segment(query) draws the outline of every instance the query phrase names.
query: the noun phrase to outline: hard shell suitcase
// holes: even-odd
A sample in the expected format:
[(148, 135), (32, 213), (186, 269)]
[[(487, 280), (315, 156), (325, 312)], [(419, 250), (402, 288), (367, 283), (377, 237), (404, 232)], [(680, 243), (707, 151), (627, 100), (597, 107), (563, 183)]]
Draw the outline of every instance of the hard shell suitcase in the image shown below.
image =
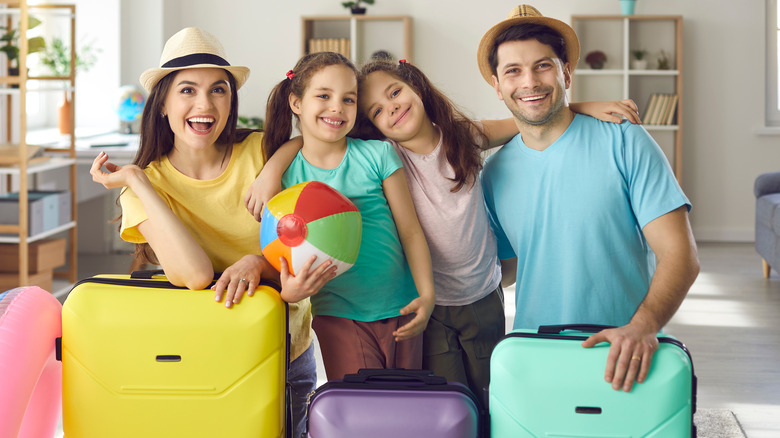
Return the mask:
[(240, 304), (228, 309), (214, 301), (212, 290), (193, 291), (174, 286), (164, 278), (134, 279), (127, 275), (102, 275), (83, 280), (74, 286), (63, 305), (61, 356), (63, 367), (63, 427), (65, 436), (75, 438), (138, 437), (281, 437), (285, 434), (286, 374), (288, 359), (287, 307), (274, 287), (262, 284), (252, 297), (245, 296)]
[(445, 378), (432, 375), (431, 371), (395, 369), (362, 369), (358, 373), (345, 375), (343, 380), (333, 380), (322, 385), (311, 395), (307, 415), (308, 438), (476, 438), (479, 433), (481, 414), (478, 409), (479, 404), (473, 393), (464, 385), (457, 383), (448, 383)]
[(491, 436), (519, 438), (530, 437), (652, 437), (656, 438), (679, 437), (696, 437), (696, 428), (692, 421), (696, 406), (696, 379), (690, 354), (681, 342), (668, 335), (659, 335), (659, 347), (654, 355), (649, 375), (644, 383), (635, 383), (631, 392), (615, 391), (603, 378), (609, 346), (606, 342), (588, 350), (580, 345), (589, 335), (609, 327), (590, 325), (566, 325), (562, 326), (542, 326), (537, 330), (515, 330), (506, 335), (496, 346), (491, 357), (491, 380), (489, 388), (489, 407)]

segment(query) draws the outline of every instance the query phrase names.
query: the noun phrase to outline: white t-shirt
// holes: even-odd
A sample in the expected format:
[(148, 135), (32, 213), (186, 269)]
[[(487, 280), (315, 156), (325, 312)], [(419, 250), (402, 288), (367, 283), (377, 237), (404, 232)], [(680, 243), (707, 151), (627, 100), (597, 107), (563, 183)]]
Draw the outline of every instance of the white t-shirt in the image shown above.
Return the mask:
[(466, 184), (457, 192), (452, 192), (454, 171), (447, 161), (440, 135), (440, 142), (430, 154), (417, 154), (401, 146), (396, 142), (390, 141), (403, 162), (406, 178), (419, 220), (427, 240), (431, 255), (437, 305), (454, 306), (471, 304), (486, 296), (498, 287), (501, 279), (500, 265), (497, 256), (496, 239), (489, 225), (480, 182)]

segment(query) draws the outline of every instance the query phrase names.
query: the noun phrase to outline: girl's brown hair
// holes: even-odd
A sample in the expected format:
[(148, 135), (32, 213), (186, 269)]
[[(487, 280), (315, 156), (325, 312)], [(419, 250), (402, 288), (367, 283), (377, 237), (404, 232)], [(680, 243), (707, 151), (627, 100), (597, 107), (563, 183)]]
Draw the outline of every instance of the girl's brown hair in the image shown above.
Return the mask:
[(358, 72), (353, 63), (341, 54), (333, 52), (318, 52), (306, 55), (300, 59), (292, 70), (288, 72), (287, 77), (274, 87), (269, 96), (266, 108), (266, 114), (265, 133), (263, 139), (263, 152), (267, 161), (280, 146), (289, 140), (292, 133), (293, 121), (293, 116), (298, 116), (293, 113), (289, 103), (290, 93), (302, 98), (312, 76), (324, 68), (333, 65), (343, 65), (353, 70), (357, 79)]
[[(359, 80), (359, 97), (362, 93), (360, 89), (365, 85), (365, 78), (371, 73), (378, 71), (384, 72), (407, 84), (421, 99), (429, 119), (440, 128), (443, 138), (442, 143), (445, 147), (445, 155), (455, 174), (452, 180), (456, 183), (450, 191), (457, 192), (466, 184), (474, 184), (481, 167), (480, 144), (487, 144), (488, 140), (480, 128), (468, 117), (443, 93), (435, 87), (420, 69), (404, 61), (394, 62), (383, 60), (374, 60), (363, 66)], [(378, 130), (364, 114), (360, 113), (354, 131), (354, 136), (365, 139), (385, 139), (384, 135)]]
[[(170, 73), (158, 81), (150, 93), (143, 111), (141, 121), (141, 130), (138, 150), (132, 163), (144, 170), (151, 162), (158, 161), (173, 149), (174, 141), (174, 134), (166, 117), (162, 116), (165, 102), (175, 77), (181, 69)], [(241, 141), (247, 137), (251, 130), (237, 130), (238, 101), (235, 77), (225, 69), (227, 75), (231, 93), (230, 113), (225, 127), (216, 142), (216, 146), (227, 151), (228, 146)], [(135, 244), (135, 258), (144, 263), (159, 264), (148, 242), (142, 244)], [(113, 221), (121, 221), (121, 214)], [(117, 198), (116, 204), (119, 205), (119, 198)]]

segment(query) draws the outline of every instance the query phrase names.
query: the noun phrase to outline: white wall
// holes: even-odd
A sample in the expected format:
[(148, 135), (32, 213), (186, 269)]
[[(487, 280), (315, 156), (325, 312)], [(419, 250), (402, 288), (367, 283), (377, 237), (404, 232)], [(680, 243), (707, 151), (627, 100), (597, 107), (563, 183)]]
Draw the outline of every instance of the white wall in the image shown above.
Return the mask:
[[(753, 240), (755, 203), (751, 188), (755, 177), (762, 172), (780, 170), (780, 137), (760, 137), (754, 133), (763, 123), (764, 93), (764, 1), (741, 1), (739, 14), (726, 12), (733, 10), (733, 1), (719, 0), (702, 1), (638, 0), (636, 14), (667, 14), (684, 16), (684, 87), (685, 111), (683, 187), (695, 206), (690, 217), (698, 240)], [(138, 77), (141, 71), (157, 63), (162, 44), (175, 31), (184, 26), (199, 26), (213, 33), (223, 42), (232, 63), (247, 65), (252, 69), (250, 80), (241, 91), (241, 114), (263, 115), (268, 92), (294, 64), (300, 55), (301, 40), (300, 15), (342, 15), (346, 12), (337, 0), (298, 0), (291, 2), (260, 0), (224, 0), (217, 5), (213, 0), (164, 0), (162, 11), (154, 0), (122, 0), (122, 29), (129, 19), (140, 20), (132, 26), (133, 37), (122, 36), (122, 52), (149, 53), (142, 56), (146, 62), (122, 67), (123, 83)], [(420, 67), (454, 100), (478, 118), (506, 117), (509, 113), (480, 76), (475, 61), (478, 42), (487, 29), (505, 17), (518, 1), (502, 0), (469, 3), (449, 0), (377, 0), (377, 4), (368, 7), (368, 14), (407, 14), (414, 18), (414, 63)], [(620, 14), (618, 0), (550, 0), (534, 4), (544, 14), (569, 22), (573, 14)], [(162, 24), (158, 23), (157, 13), (162, 13)], [(161, 41), (150, 41), (161, 33)], [(132, 10), (138, 14), (124, 15)]]

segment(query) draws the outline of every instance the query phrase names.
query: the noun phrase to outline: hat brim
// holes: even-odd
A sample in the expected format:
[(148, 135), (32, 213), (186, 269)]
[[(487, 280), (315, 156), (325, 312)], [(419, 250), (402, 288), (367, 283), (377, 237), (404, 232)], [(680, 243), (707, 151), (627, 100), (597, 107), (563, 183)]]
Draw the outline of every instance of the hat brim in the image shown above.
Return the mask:
[(493, 86), (493, 72), (489, 62), (489, 56), (497, 37), (506, 30), (513, 26), (523, 24), (537, 24), (549, 27), (561, 35), (565, 42), (568, 61), (571, 67), (571, 72), (575, 69), (579, 59), (580, 47), (578, 38), (574, 30), (567, 24), (559, 20), (548, 17), (539, 16), (537, 17), (515, 17), (506, 19), (489, 29), (483, 36), (478, 47), (477, 58), (479, 69), (483, 77), (489, 85)]
[(250, 72), (249, 68), (240, 66), (222, 66), (211, 64), (198, 64), (181, 67), (171, 68), (154, 68), (144, 71), (139, 78), (140, 83), (149, 94), (159, 80), (172, 72), (188, 69), (201, 68), (218, 68), (223, 69), (231, 73), (235, 79), (236, 83), (236, 89), (240, 89), (242, 85), (246, 82)]

